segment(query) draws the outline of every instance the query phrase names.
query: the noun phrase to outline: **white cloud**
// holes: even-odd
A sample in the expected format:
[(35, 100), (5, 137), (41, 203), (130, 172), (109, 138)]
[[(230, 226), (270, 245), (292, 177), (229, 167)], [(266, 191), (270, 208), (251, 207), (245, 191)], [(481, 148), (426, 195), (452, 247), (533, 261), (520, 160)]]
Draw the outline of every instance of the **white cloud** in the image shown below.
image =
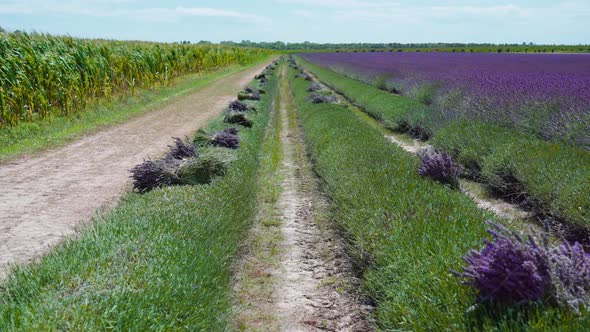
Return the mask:
[(271, 22), (270, 19), (262, 16), (234, 11), (217, 9), (204, 7), (177, 7), (172, 9), (166, 8), (152, 8), (139, 10), (129, 13), (136, 15), (136, 18), (154, 21), (175, 21), (184, 17), (211, 17), (232, 18), (259, 23), (263, 23), (266, 24)]
[(431, 11), (438, 14), (461, 14), (484, 15), (493, 15), (520, 14), (525, 11), (519, 6), (511, 4), (506, 5), (486, 6), (436, 6), (430, 7)]
[(377, 1), (355, 0), (276, 0), (280, 3), (295, 4), (313, 6), (317, 6), (337, 8), (388, 8), (400, 6), (400, 2), (386, 1)]
[(137, 3), (137, 0), (95, 0), (61, 1), (52, 0), (48, 1), (32, 0), (25, 0), (21, 1), (0, 1), (0, 14), (18, 14), (22, 15), (43, 14), (54, 14), (77, 15), (96, 17), (124, 17), (136, 20), (161, 21), (176, 21), (182, 18), (189, 17), (208, 17), (231, 18), (258, 23), (269, 23), (270, 19), (262, 16), (229, 10), (204, 7), (184, 7), (180, 6), (175, 8), (138, 8), (140, 9), (126, 7), (114, 8), (113, 5), (117, 5), (129, 3)]
[(294, 10), (292, 13), (297, 16), (309, 19), (315, 17), (315, 15), (312, 11), (304, 10)]

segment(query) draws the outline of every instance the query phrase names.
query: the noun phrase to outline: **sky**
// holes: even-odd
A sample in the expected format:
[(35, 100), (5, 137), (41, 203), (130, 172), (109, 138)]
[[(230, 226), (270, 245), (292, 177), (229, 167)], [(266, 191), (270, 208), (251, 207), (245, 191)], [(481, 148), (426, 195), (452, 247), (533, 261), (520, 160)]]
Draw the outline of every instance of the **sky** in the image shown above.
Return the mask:
[(205, 40), (216, 42), (234, 40), (302, 42), (306, 41), (326, 43), (353, 42), (463, 42), (581, 44), (590, 44), (590, 0), (549, 1), (545, 0), (488, 0), (476, 1), (454, 0), (391, 0), (257, 0), (199, 1), (177, 0), (161, 1), (117, 0), (0, 0), (0, 26), (9, 30), (22, 30), (89, 38), (100, 38), (173, 42), (186, 40), (194, 42)]

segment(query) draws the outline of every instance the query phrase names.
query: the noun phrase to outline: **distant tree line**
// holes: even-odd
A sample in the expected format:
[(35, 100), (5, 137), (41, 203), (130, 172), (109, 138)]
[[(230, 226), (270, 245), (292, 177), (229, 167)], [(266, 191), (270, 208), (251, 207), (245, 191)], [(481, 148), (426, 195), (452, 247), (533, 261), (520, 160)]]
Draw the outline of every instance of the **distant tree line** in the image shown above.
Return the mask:
[[(299, 43), (287, 43), (279, 41), (273, 42), (255, 42), (248, 40), (244, 40), (240, 42), (226, 41), (219, 42), (221, 44), (235, 46), (263, 48), (280, 51), (356, 51), (388, 51), (392, 52), (415, 51), (469, 52), (532, 52), (590, 52), (590, 45), (538, 45), (531, 42), (524, 42), (519, 44), (513, 43), (498, 44), (488, 43), (315, 43), (307, 41)], [(204, 41), (198, 42), (204, 44), (210, 42)]]

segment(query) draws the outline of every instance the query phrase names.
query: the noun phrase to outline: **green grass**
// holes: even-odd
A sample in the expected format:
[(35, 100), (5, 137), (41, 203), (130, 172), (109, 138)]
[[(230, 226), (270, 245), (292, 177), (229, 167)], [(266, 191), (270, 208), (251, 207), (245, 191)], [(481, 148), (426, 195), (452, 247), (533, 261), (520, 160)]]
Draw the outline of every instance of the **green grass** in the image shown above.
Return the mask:
[[(363, 82), (345, 76), (307, 61), (299, 56), (296, 60), (320, 78), (322, 82), (326, 84), (339, 93), (343, 94), (352, 103), (382, 123), (388, 128), (396, 131), (400, 130), (400, 125), (402, 121), (408, 121), (409, 115), (423, 110), (426, 106), (415, 100), (408, 98), (396, 98), (390, 93), (379, 89)], [(416, 118), (415, 123), (421, 121)]]
[(202, 88), (221, 78), (246, 69), (255, 64), (247, 66), (232, 66), (228, 68), (210, 73), (186, 75), (177, 79), (169, 86), (148, 89), (136, 90), (135, 96), (121, 95), (112, 101), (102, 100), (86, 109), (67, 116), (57, 116), (32, 122), (22, 122), (13, 127), (3, 126), (0, 130), (0, 162), (25, 154), (37, 152), (52, 147), (59, 146), (83, 135), (103, 128), (106, 126), (124, 122), (137, 115), (156, 109), (177, 98)]
[[(261, 331), (278, 330), (278, 323), (277, 318), (272, 309), (272, 301), (275, 278), (269, 271), (280, 269), (280, 244), (283, 238), (280, 227), (281, 223), (280, 215), (277, 211), (277, 203), (282, 192), (281, 183), (283, 177), (281, 170), (283, 157), (281, 135), (283, 128), (279, 109), (281, 101), (281, 92), (276, 92), (268, 130), (261, 148), (260, 161), (260, 167), (258, 176), (257, 215), (253, 226), (245, 243), (244, 255), (236, 271), (236, 289), (234, 293), (234, 330), (245, 331)], [(278, 84), (282, 84), (282, 76)], [(277, 68), (278, 73), (281, 67)]]
[(295, 78), (291, 69), (292, 85), (309, 152), (322, 182), (322, 187), (329, 197), (335, 220), (348, 243), (348, 248), (363, 273), (364, 288), (376, 303), (375, 318), (380, 329), (387, 330), (439, 331), (444, 330), (535, 330), (582, 329), (582, 325), (588, 326), (587, 315), (579, 319), (570, 314), (539, 304), (526, 310), (480, 306), (470, 310), (476, 302), (476, 295), (473, 289), (463, 285), (450, 273), (450, 269), (460, 270), (464, 264), (460, 258), (470, 249), (481, 247), (486, 234), (485, 219), (495, 219), (491, 214), (480, 209), (466, 196), (447, 187), (419, 177), (417, 173), (418, 159), (385, 139), (381, 132), (359, 117), (349, 108), (343, 105), (325, 104), (314, 105), (304, 101), (309, 82)]
[(554, 216), (578, 228), (590, 229), (590, 154), (581, 149), (543, 141), (529, 135), (520, 134), (509, 129), (485, 123), (475, 123), (467, 121), (455, 121), (435, 135), (432, 143), (435, 147), (449, 152), (460, 162), (468, 167), (474, 176), (494, 189), (512, 195), (516, 193), (526, 193), (529, 198), (534, 200), (536, 208), (542, 213)]
[[(75, 240), (68, 240), (36, 263), (16, 269), (0, 287), (0, 330), (44, 331), (49, 330), (99, 330), (142, 331), (153, 330), (224, 331), (231, 325), (231, 277), (234, 261), (240, 245), (252, 223), (256, 211), (257, 177), (260, 160), (260, 150), (268, 121), (271, 102), (276, 90), (276, 77), (267, 86), (268, 92), (261, 102), (258, 113), (253, 117), (255, 123), (252, 129), (240, 129), (241, 146), (228, 174), (208, 185), (173, 187), (155, 190), (145, 195), (128, 194), (114, 210), (101, 217)], [(219, 118), (210, 124), (207, 130), (218, 130), (227, 126)]]
[[(563, 144), (547, 142), (534, 136), (521, 133), (512, 128), (501, 127), (492, 123), (450, 119), (443, 119), (444, 115), (439, 112), (431, 112), (429, 108), (415, 100), (405, 97), (393, 95), (368, 84), (344, 76), (328, 69), (323, 68), (298, 58), (301, 62), (324, 82), (347, 97), (353, 103), (381, 122), (383, 126), (396, 131), (404, 131), (399, 127), (416, 128), (426, 128), (432, 135), (431, 144), (451, 154), (467, 168), (469, 177), (482, 181), (494, 189), (512, 185), (507, 192), (517, 192), (526, 194), (532, 201), (540, 212), (551, 215), (568, 224), (590, 230), (590, 153), (580, 148)], [(507, 177), (515, 178), (516, 184), (505, 181)]]

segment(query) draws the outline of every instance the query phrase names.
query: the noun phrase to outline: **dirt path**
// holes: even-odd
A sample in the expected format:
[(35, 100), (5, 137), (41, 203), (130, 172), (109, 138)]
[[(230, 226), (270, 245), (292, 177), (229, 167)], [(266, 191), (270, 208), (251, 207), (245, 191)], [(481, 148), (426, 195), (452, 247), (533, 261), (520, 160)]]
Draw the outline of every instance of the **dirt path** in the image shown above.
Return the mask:
[(318, 185), (305, 151), (301, 131), (297, 124), (290, 92), (283, 68), (281, 87), (280, 120), (282, 124), (281, 140), (283, 152), (282, 168), (283, 180), (281, 184), (282, 192), (277, 205), (280, 212), (282, 238), (280, 267), (274, 273), (276, 277), (274, 299), (280, 330), (285, 331), (312, 331), (321, 330), (344, 331), (364, 331), (371, 329), (366, 319), (368, 307), (362, 305), (360, 299), (355, 296), (354, 292), (359, 286), (359, 281), (354, 277), (352, 267), (335, 232), (329, 227), (327, 200), (318, 192)]
[(42, 153), (36, 156), (19, 159), (0, 166), (0, 277), (4, 274), (8, 264), (26, 262), (47, 251), (66, 237), (75, 233), (80, 222), (90, 220), (98, 209), (111, 207), (129, 187), (129, 174), (128, 170), (148, 156), (156, 156), (162, 153), (171, 142), (171, 136), (182, 137), (190, 134), (220, 112), (242, 87), (264, 68), (264, 64), (223, 78), (192, 94), (182, 97), (162, 108), (133, 119), (124, 124), (87, 136), (69, 145)]

